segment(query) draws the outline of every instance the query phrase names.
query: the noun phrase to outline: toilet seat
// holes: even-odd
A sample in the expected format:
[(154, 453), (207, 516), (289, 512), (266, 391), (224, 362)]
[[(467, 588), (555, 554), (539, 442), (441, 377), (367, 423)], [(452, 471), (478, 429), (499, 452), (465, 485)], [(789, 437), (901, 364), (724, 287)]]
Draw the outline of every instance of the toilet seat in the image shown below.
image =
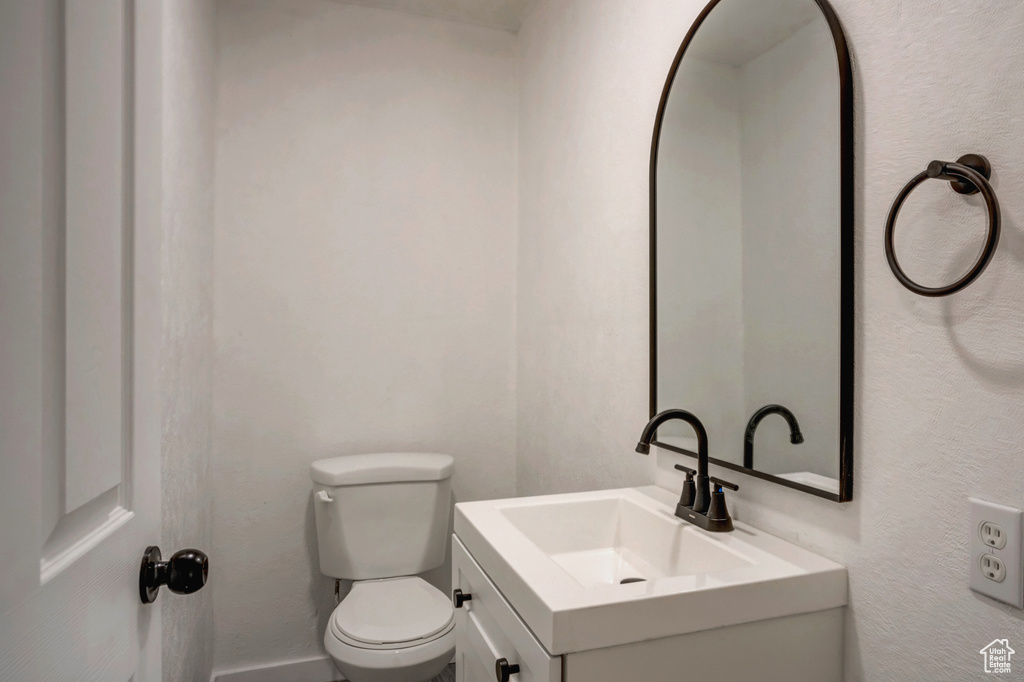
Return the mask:
[(325, 632), (324, 645), (335, 665), (347, 680), (354, 682), (420, 682), (434, 679), (452, 659), (455, 653), (455, 631), (453, 626), (432, 640), (419, 640), (401, 648), (393, 648), (354, 646), (340, 639), (329, 629)]
[(329, 630), (339, 641), (356, 648), (393, 650), (418, 646), (441, 637), (454, 628), (454, 609), (451, 602), (444, 594), (417, 576), (378, 580), (358, 581), (331, 616)]
[(334, 611), (324, 634), (324, 645), (335, 665), (347, 679), (356, 682), (419, 682), (433, 679), (452, 659), (455, 653), (454, 608), (445, 595), (416, 576), (391, 579), (354, 582), (351, 592)]

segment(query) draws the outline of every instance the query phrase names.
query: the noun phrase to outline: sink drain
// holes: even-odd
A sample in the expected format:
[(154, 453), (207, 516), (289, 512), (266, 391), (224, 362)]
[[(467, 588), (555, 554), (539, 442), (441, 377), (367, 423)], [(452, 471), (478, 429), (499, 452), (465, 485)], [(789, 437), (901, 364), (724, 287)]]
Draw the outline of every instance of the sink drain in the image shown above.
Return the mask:
[(643, 582), (647, 580), (640, 577), (631, 577), (629, 578), (625, 578), (621, 580), (619, 584), (628, 584), (632, 583)]

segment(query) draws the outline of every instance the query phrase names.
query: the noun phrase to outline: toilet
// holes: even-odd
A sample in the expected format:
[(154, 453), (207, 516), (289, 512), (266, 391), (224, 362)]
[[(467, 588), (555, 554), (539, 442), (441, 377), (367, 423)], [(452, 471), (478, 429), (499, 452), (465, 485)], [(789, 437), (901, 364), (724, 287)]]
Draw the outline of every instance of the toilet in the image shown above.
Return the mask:
[(450, 510), (451, 480), (455, 460), (449, 455), (429, 453), (376, 453), (345, 456), (315, 461), (311, 471), (321, 573), (334, 578), (354, 581), (350, 591), (332, 613), (324, 637), (325, 648), (340, 672), (351, 682), (426, 682), (442, 671), (455, 655), (454, 611), (450, 598), (417, 576), (444, 563)]

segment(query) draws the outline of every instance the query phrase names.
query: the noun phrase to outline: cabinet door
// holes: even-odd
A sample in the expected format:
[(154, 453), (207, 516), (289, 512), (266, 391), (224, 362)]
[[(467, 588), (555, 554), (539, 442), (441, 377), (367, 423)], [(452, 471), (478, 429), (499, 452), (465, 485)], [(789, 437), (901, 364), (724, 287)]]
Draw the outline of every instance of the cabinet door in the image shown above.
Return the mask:
[[(512, 651), (510, 646), (506, 646), (508, 640), (497, 633), (499, 637), (489, 637), (478, 615), (464, 610), (461, 621), (456, 622), (456, 682), (490, 682), (497, 679), (496, 662), (503, 657), (508, 659), (511, 665), (519, 660), (513, 655), (509, 660), (508, 656)], [(526, 676), (521, 672), (510, 679), (522, 679)]]
[(519, 665), (519, 672), (510, 676), (510, 682), (561, 682), (561, 657), (548, 654), (461, 543), (456, 536), (453, 540), (453, 589), (459, 589), (473, 598), (456, 611), (456, 682), (491, 682), (497, 680), (496, 662), (504, 657), (510, 665)]

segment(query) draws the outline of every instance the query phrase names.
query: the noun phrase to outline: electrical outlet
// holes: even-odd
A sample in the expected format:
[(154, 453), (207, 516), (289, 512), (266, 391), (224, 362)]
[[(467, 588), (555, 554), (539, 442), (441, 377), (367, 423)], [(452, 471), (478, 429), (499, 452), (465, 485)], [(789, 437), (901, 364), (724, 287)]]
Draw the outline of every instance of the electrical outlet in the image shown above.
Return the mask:
[(1024, 513), (1020, 510), (975, 499), (969, 497), (970, 541), (970, 586), (972, 590), (1020, 608), (1024, 608), (1024, 551), (1022, 541), (1024, 530)]
[(1006, 577), (1006, 567), (1002, 560), (990, 554), (984, 554), (981, 558), (980, 563), (983, 576), (988, 579), (994, 582), (999, 583), (1004, 581)]
[(982, 540), (987, 546), (998, 549), (1003, 549), (1006, 544), (1006, 535), (1001, 526), (993, 522), (986, 521), (982, 523), (979, 530)]

